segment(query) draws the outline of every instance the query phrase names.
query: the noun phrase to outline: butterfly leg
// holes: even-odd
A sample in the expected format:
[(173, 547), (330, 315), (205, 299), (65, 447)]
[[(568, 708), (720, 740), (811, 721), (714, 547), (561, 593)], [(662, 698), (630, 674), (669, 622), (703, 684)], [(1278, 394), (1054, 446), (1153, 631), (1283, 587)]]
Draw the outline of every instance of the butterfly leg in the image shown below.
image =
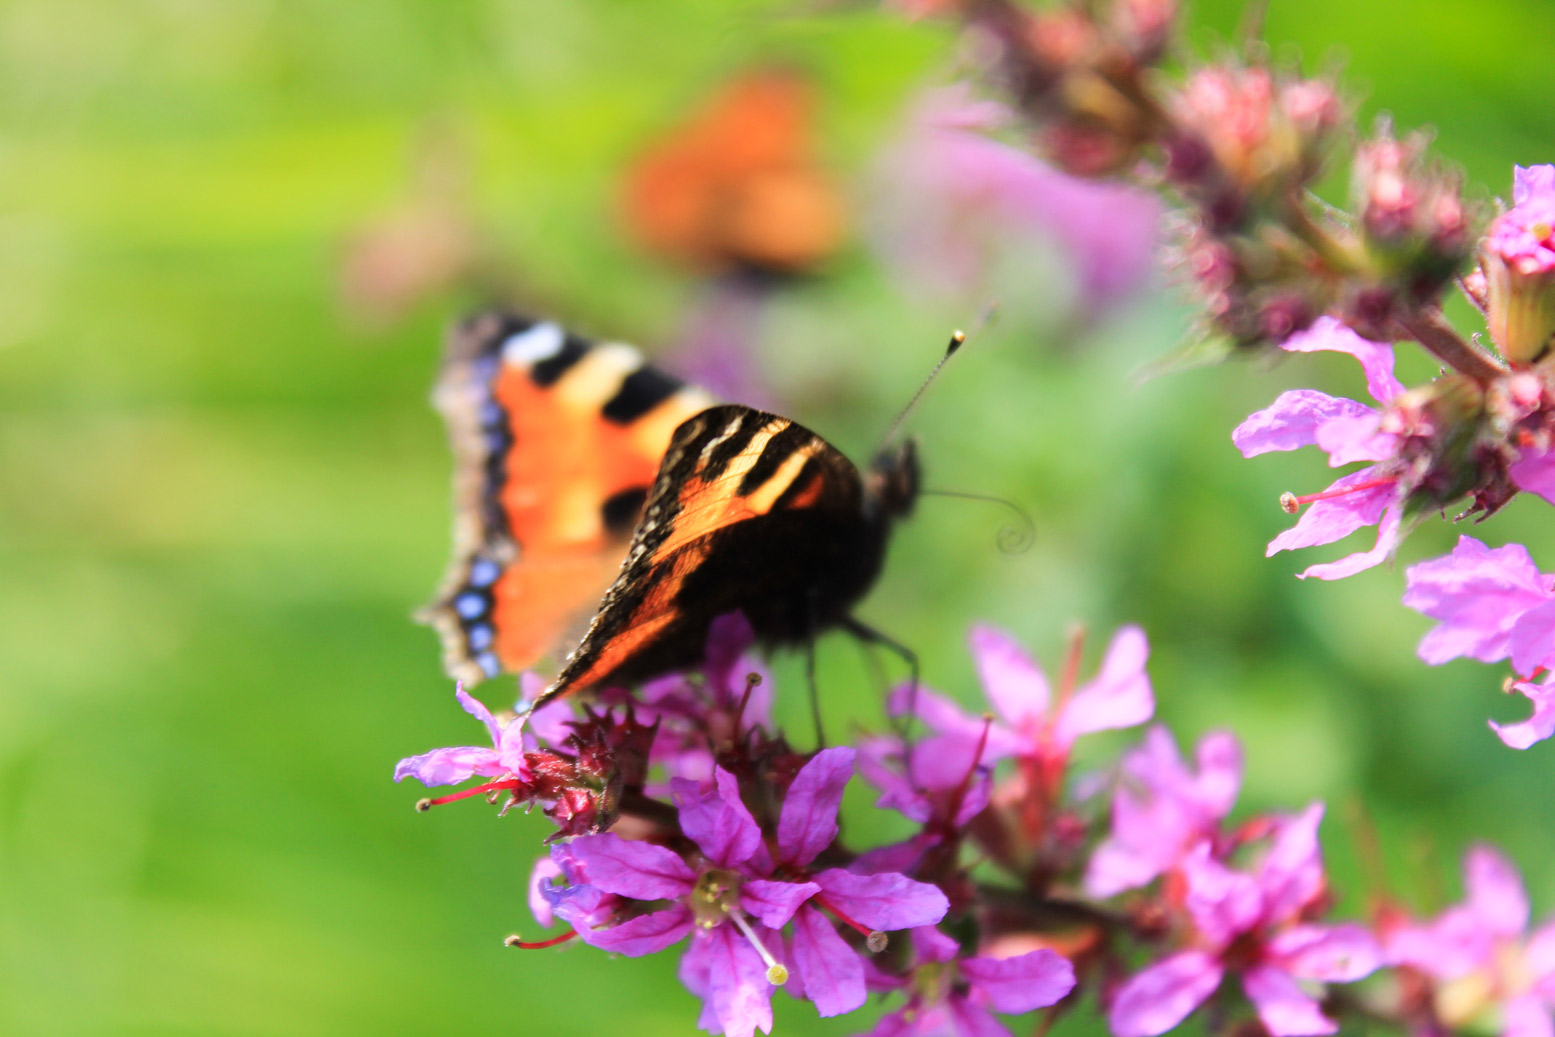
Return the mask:
[(806, 676), (818, 750), (826, 747), (816, 676), (816, 651), (814, 642), (812, 638), (806, 645)]
[(920, 668), (918, 656), (911, 649), (880, 631), (852, 617), (845, 617), (838, 626), (866, 645), (885, 648), (903, 660), (909, 668), (909, 681), (908, 708), (901, 721), (893, 720), (892, 724), (903, 743), (905, 764), (909, 783), (916, 787), (912, 774), (912, 758), (910, 736), (911, 726), (916, 716), (917, 696), (920, 680)]

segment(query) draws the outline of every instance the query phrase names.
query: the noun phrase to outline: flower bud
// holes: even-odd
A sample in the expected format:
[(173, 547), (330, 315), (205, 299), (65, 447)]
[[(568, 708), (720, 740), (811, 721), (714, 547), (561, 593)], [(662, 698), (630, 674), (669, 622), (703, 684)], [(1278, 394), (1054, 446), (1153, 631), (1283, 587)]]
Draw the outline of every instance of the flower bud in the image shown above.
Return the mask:
[(1243, 200), (1243, 208), (1288, 199), (1318, 174), (1343, 113), (1336, 92), (1327, 82), (1282, 76), (1267, 67), (1226, 64), (1208, 66), (1193, 72), (1172, 105), (1183, 133), (1168, 143), (1168, 175), (1202, 206), (1229, 196)]
[(1399, 305), (1412, 309), (1433, 300), (1467, 260), (1472, 250), (1474, 218), (1462, 195), (1461, 177), (1424, 158), (1426, 139), (1417, 135), (1404, 140), (1395, 139), (1385, 123), (1374, 138), (1358, 147), (1352, 173), (1352, 203), (1357, 214), (1362, 246), (1377, 283), (1393, 292)]
[(1555, 332), (1555, 166), (1545, 165), (1515, 171), (1514, 207), (1495, 220), (1481, 246), (1480, 266), (1485, 282), (1485, 308), (1491, 337), (1511, 364), (1531, 364), (1545, 355)]

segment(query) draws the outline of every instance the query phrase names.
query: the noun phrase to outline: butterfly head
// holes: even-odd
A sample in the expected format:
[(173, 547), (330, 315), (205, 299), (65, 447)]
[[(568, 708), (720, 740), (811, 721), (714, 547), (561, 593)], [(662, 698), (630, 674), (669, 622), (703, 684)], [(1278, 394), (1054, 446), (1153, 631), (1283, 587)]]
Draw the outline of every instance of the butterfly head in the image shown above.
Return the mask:
[(902, 518), (910, 514), (920, 490), (920, 470), (916, 454), (916, 440), (908, 438), (881, 451), (871, 464), (867, 481), (867, 490), (881, 518)]

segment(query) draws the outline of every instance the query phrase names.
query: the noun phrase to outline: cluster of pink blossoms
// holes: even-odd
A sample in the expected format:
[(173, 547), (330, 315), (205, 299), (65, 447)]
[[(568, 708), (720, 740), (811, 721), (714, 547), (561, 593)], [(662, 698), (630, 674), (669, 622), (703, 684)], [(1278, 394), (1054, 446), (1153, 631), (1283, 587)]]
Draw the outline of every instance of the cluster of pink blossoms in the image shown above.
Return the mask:
[[(1173, 74), (1166, 65), (1179, 15), (1177, 0), (1063, 0), (1039, 9), (1009, 0), (940, 0), (907, 6), (910, 14), (953, 18), (979, 58), (978, 78), (1024, 125), (1025, 147), (1075, 176), (1128, 178), (1165, 196), (1180, 272), (1197, 295), (1205, 340), (1244, 352), (1344, 351), (1361, 362), (1372, 404), (1305, 389), (1285, 393), (1237, 427), (1232, 440), (1246, 457), (1315, 445), (1335, 468), (1364, 463), (1319, 492), (1282, 497), (1285, 510), (1304, 515), (1269, 544), (1268, 553), (1329, 544), (1367, 527), (1378, 527), (1370, 548), (1304, 569), (1302, 577), (1341, 579), (1390, 560), (1407, 532), (1432, 514), (1490, 517), (1522, 491), (1555, 500), (1555, 164), (1515, 169), (1511, 204), (1490, 215), (1466, 193), (1463, 177), (1429, 156), (1425, 134), (1399, 136), (1383, 121), (1368, 135), (1353, 125), (1335, 84), (1274, 63), (1256, 47)], [(1458, 656), (1513, 664), (1507, 687), (1530, 698), (1535, 712), (1527, 722), (1493, 728), (1507, 744), (1522, 749), (1555, 733), (1555, 642), (1548, 610), (1549, 583), (1518, 544), (1491, 551), (1467, 537), (1450, 556), (1411, 567), (1404, 601), (1442, 624), (1421, 643), (1420, 656), (1433, 665)], [(1393, 375), (1396, 342), (1414, 342), (1444, 365), (1436, 379), (1410, 388)], [(1456, 285), (1483, 316), (1487, 338), (1459, 333), (1443, 312), (1444, 296)], [(1342, 162), (1350, 165), (1349, 195), (1337, 206), (1312, 194), (1324, 173)]]
[[(862, 737), (858, 745), (797, 752), (771, 724), (772, 687), (749, 656), (750, 628), (736, 615), (717, 623), (702, 672), (659, 679), (621, 705), (575, 717), (565, 701), (533, 716), (495, 717), (461, 690), (460, 703), (488, 726), (495, 747), (443, 748), (402, 761), (394, 773), (433, 786), (479, 781), (432, 804), (484, 794), (503, 805), (542, 803), (558, 828), (533, 870), (528, 906), (541, 926), (565, 926), (558, 936), (509, 944), (534, 950), (573, 940), (629, 957), (678, 952), (682, 983), (701, 1004), (700, 1028), (736, 1037), (771, 1031), (776, 992), (809, 1002), (821, 1017), (858, 1012), (876, 993), (883, 1013), (861, 1029), (876, 1037), (1008, 1034), (998, 1016), (1067, 1012), (1094, 995), (1117, 1037), (1161, 1035), (1201, 1010), (1219, 1027), (1254, 1018), (1273, 1037), (1333, 1034), (1348, 1011), (1438, 1034), (1500, 1016), (1518, 1034), (1549, 1026), (1555, 990), (1555, 929), (1526, 934), (1528, 910), (1514, 871), (1487, 848), (1469, 854), (1466, 903), (1430, 920), (1390, 907), (1370, 921), (1333, 921), (1318, 834), (1325, 809), (1317, 802), (1291, 814), (1254, 814), (1232, 823), (1243, 762), (1237, 741), (1224, 731), (1206, 735), (1186, 762), (1165, 727), (1151, 725), (1116, 764), (1082, 772), (1071, 763), (1076, 742), (1095, 732), (1146, 726), (1155, 712), (1145, 633), (1125, 627), (1109, 643), (1093, 680), (1078, 681), (1083, 644), (1076, 637), (1056, 685), (1005, 632), (974, 628), (970, 647), (991, 712), (975, 716), (932, 688), (900, 686), (888, 698), (891, 711), (921, 734)], [(877, 807), (899, 813), (911, 826), (906, 839), (865, 848), (846, 842), (837, 816), (845, 788), (857, 774), (878, 788)], [(1361, 983), (1384, 970), (1396, 974), (1393, 983)]]
[[(1482, 384), (1455, 372), (1409, 390), (1393, 375), (1393, 346), (1364, 338), (1331, 316), (1280, 343), (1288, 353), (1330, 349), (1354, 355), (1361, 364), (1375, 407), (1313, 390), (1286, 391), (1269, 407), (1250, 416), (1231, 436), (1244, 457), (1314, 445), (1327, 454), (1331, 467), (1367, 462), (1320, 492), (1281, 501), (1290, 512), (1308, 506), (1298, 523), (1271, 542), (1268, 552), (1327, 544), (1369, 525), (1379, 526), (1376, 546), (1331, 563), (1313, 565), (1299, 575), (1329, 579), (1349, 576), (1391, 558), (1408, 526), (1426, 514), (1463, 500), (1469, 514), (1490, 515), (1521, 491), (1555, 502), (1555, 374), (1544, 360), (1555, 322), (1555, 165), (1516, 170), (1513, 207), (1496, 219), (1482, 243), (1477, 281), (1492, 338), (1506, 357), (1497, 376)], [(1507, 686), (1527, 696), (1535, 706), (1531, 720), (1513, 725), (1490, 725), (1507, 745), (1521, 749), (1555, 734), (1555, 690), (1549, 686), (1555, 663), (1555, 605), (1555, 578), (1540, 573), (1525, 548), (1514, 544), (1493, 550), (1465, 535), (1451, 555), (1409, 567), (1404, 602), (1440, 623), (1420, 644), (1419, 655), (1430, 665), (1465, 656), (1489, 663), (1510, 659), (1514, 673)], [(1532, 312), (1548, 312), (1541, 324)]]

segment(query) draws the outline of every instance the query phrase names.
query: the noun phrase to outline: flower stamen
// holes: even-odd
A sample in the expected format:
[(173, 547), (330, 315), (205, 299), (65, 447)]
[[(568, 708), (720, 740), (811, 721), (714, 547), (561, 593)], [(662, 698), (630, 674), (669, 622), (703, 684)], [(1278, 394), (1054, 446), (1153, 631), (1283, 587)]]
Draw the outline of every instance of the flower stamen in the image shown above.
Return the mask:
[(524, 784), (520, 779), (515, 777), (500, 779), (435, 798), (424, 798), (417, 801), (415, 807), (418, 812), (426, 812), (432, 807), (479, 795), (517, 789)]
[(548, 940), (533, 942), (525, 942), (517, 933), (506, 937), (504, 941), (505, 946), (529, 950), (536, 949), (543, 949), (558, 945), (572, 939), (578, 935), (575, 929), (569, 931)]
[(1396, 477), (1389, 476), (1366, 481), (1342, 488), (1334, 488), (1310, 495), (1300, 496), (1287, 492), (1280, 496), (1280, 506), (1287, 514), (1295, 514), (1301, 506), (1397, 483)]
[(766, 946), (757, 936), (740, 909), (736, 908), (728, 911), (728, 916), (751, 944), (766, 966), (766, 977), (769, 983), (779, 987), (787, 982), (788, 970), (774, 958)]

